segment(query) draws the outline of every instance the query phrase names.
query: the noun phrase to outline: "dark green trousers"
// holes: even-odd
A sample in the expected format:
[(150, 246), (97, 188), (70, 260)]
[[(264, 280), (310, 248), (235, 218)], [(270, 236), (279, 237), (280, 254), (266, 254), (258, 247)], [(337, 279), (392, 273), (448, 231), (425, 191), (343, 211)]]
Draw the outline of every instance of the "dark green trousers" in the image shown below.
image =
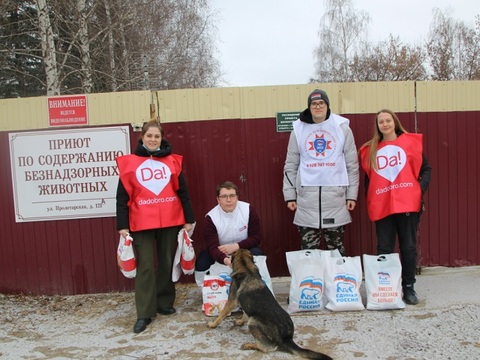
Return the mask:
[(140, 231), (132, 233), (134, 249), (136, 253), (137, 267), (137, 271), (135, 281), (135, 298), (137, 318), (151, 318), (157, 315), (157, 309), (172, 307), (175, 301), (175, 284), (171, 281), (172, 273), (172, 267), (177, 245), (177, 236), (181, 227), (170, 227), (161, 229)]

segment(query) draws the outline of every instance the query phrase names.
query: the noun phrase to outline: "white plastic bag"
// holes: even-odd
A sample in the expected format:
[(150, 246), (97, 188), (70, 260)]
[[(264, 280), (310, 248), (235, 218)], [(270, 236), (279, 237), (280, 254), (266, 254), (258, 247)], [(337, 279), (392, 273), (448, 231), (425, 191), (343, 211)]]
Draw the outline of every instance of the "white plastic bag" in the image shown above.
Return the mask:
[(263, 255), (255, 255), (253, 256), (255, 265), (258, 267), (260, 275), (261, 275), (263, 281), (267, 287), (272, 293), (274, 295), (271, 278), (268, 269), (266, 262), (267, 257)]
[(405, 309), (405, 304), (402, 298), (402, 268), (398, 252), (376, 256), (364, 254), (363, 259), (365, 274), (365, 281), (367, 300), (367, 309), (372, 310), (401, 309)]
[(185, 275), (189, 275), (194, 273), (196, 257), (193, 245), (193, 242), (186, 231), (183, 228), (181, 232), (182, 242), (182, 249), (180, 259), (180, 263), (182, 270)]
[(177, 247), (174, 259), (172, 270), (172, 281), (177, 282), (180, 278), (182, 271), (185, 275), (189, 275), (194, 273), (195, 261), (196, 259), (191, 237), (196, 224), (193, 224), (193, 228), (187, 233), (184, 228), (180, 229), (180, 230), (177, 236)]
[(324, 274), (321, 255), (322, 250), (303, 250), (286, 252), (287, 265), (291, 276), (291, 281), (289, 295), (289, 302), (287, 308), (287, 312), (292, 313), (306, 311), (312, 311), (321, 310), (323, 306), (322, 299), (324, 288)]
[(333, 311), (344, 311), (363, 310), (364, 308), (360, 292), (360, 287), (362, 283), (362, 271), (361, 260), (359, 256), (355, 257), (332, 257), (323, 255), (325, 270), (325, 293), (327, 300), (326, 309)]
[(136, 261), (132, 243), (133, 241), (132, 237), (128, 233), (125, 238), (120, 235), (119, 243), (117, 250), (117, 262), (121, 271), (125, 277), (130, 278), (134, 278), (136, 275)]

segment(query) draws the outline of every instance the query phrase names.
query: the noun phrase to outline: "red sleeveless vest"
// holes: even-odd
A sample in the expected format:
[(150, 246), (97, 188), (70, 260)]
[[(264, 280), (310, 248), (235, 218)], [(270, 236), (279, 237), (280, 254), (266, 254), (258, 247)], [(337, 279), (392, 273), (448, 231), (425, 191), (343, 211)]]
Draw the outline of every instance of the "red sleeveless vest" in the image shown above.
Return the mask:
[(131, 231), (135, 231), (171, 227), (185, 224), (185, 220), (182, 203), (176, 192), (179, 187), (178, 177), (182, 168), (182, 156), (174, 154), (161, 158), (149, 157), (142, 157), (135, 155), (118, 156), (116, 160), (120, 174), (120, 178), (130, 198), (128, 203), (129, 209), (129, 223)]
[(421, 201), (421, 188), (418, 180), (422, 162), (422, 135), (405, 133), (399, 136), (396, 140), (392, 141), (380, 142), (378, 148), (376, 159), (378, 170), (371, 169), (369, 162), (369, 147), (365, 146), (360, 149), (361, 164), (363, 168), (370, 180), (367, 195), (367, 208), (369, 216), (372, 221), (377, 221), (389, 215), (398, 213), (415, 212), (420, 211)]

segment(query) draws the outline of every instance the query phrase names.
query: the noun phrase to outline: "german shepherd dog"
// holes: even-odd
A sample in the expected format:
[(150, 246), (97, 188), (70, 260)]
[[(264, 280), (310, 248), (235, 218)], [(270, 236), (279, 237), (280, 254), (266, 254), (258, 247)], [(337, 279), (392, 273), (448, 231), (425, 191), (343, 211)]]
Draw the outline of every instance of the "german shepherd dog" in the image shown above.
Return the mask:
[(253, 260), (253, 255), (247, 249), (239, 249), (232, 255), (232, 263), (233, 271), (231, 275), (232, 280), (228, 300), (218, 317), (207, 325), (211, 328), (216, 328), (226, 316), (232, 312), (239, 304), (244, 313), (243, 316), (235, 321), (235, 325), (243, 325), (248, 318), (247, 323), (249, 330), (255, 339), (255, 343), (247, 343), (242, 345), (242, 350), (259, 350), (265, 352), (280, 350), (309, 359), (333, 360), (327, 355), (299, 347), (293, 340), (294, 325), (289, 315), (279, 304), (263, 281), (258, 269)]

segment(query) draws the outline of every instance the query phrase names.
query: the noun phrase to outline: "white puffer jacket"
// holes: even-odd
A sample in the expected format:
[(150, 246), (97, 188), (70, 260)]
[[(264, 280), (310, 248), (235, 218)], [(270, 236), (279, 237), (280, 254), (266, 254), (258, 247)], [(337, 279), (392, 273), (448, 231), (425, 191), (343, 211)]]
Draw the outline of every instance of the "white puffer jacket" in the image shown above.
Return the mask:
[(300, 161), (300, 154), (296, 137), (294, 131), (291, 132), (287, 150), (287, 154), (284, 169), (283, 187), (284, 201), (297, 201), (297, 207), (294, 218), (294, 224), (301, 226), (320, 229), (336, 227), (347, 224), (351, 222), (351, 216), (349, 211), (346, 206), (346, 200), (357, 200), (359, 184), (359, 168), (357, 151), (353, 134), (347, 122), (340, 125), (345, 137), (344, 153), (349, 183), (349, 186), (302, 186), (299, 169)]

